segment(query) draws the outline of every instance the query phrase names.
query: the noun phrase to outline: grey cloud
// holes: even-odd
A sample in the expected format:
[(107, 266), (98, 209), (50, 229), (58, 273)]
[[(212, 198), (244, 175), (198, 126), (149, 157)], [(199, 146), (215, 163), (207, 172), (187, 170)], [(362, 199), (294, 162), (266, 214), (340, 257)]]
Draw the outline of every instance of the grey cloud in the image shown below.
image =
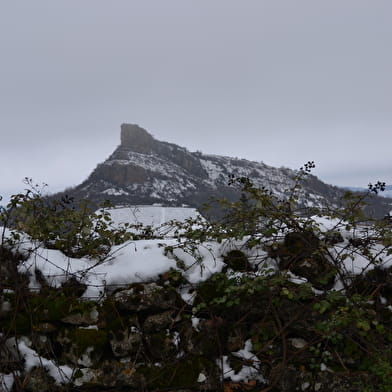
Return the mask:
[(330, 183), (354, 185), (367, 184), (369, 177), (379, 175), (392, 184), (390, 151), (392, 116), (392, 54), (390, 50), (392, 33), (392, 3), (388, 0), (369, 1), (357, 0), (315, 2), (311, 0), (250, 1), (219, 0), (115, 1), (91, 0), (25, 1), (3, 3), (0, 7), (0, 134), (0, 168), (3, 189), (20, 189), (20, 181), (25, 175), (39, 177), (57, 189), (81, 182), (93, 167), (107, 156), (119, 142), (119, 125), (123, 122), (137, 123), (149, 130), (159, 139), (174, 142), (195, 150), (259, 160), (278, 166), (300, 167), (308, 158), (316, 161), (318, 175)]

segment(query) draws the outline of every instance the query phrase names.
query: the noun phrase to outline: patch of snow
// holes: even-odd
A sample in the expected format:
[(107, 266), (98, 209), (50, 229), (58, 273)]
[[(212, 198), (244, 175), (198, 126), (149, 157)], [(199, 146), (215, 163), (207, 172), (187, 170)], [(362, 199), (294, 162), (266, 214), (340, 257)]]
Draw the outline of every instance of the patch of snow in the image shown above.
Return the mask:
[(24, 359), (24, 367), (27, 374), (33, 367), (42, 367), (46, 369), (51, 377), (55, 380), (57, 384), (62, 384), (70, 382), (73, 374), (73, 369), (66, 365), (60, 366), (56, 365), (53, 361), (40, 356), (37, 352), (30, 348), (31, 342), (26, 338), (19, 338), (18, 349), (20, 354)]
[[(30, 289), (37, 288), (34, 270), (39, 269), (49, 284), (53, 287), (59, 287), (69, 278), (73, 276), (88, 286), (83, 296), (89, 298), (101, 298), (106, 290), (110, 292), (119, 287), (123, 287), (135, 282), (145, 281), (158, 278), (158, 276), (172, 268), (176, 268), (175, 261), (164, 254), (164, 245), (175, 247), (179, 243), (173, 239), (160, 240), (148, 240), (130, 241), (124, 244), (113, 247), (107, 261), (98, 263), (94, 260), (83, 258), (78, 259), (65, 256), (62, 252), (40, 247), (35, 250), (26, 261), (19, 264), (18, 269), (20, 273), (27, 273), (30, 277)], [(220, 257), (215, 257), (219, 252), (220, 245), (215, 243), (200, 245), (197, 250), (201, 262), (196, 262), (193, 256), (180, 249), (175, 249), (175, 255), (183, 261), (186, 267), (185, 276), (191, 283), (195, 283), (206, 280), (215, 272), (220, 272), (224, 264)]]
[(288, 279), (292, 282), (296, 284), (300, 284), (307, 283), (308, 281), (306, 278), (302, 277), (296, 275), (290, 271), (287, 271), (286, 275)]
[(220, 167), (214, 162), (213, 161), (203, 158), (199, 160), (201, 164), (208, 174), (209, 178), (213, 181), (215, 181), (221, 177), (223, 173), (222, 167)]
[(180, 336), (179, 332), (175, 331), (174, 333), (173, 340), (172, 340), (174, 345), (175, 345), (177, 349), (178, 349), (180, 342)]
[(197, 380), (198, 383), (202, 383), (206, 381), (207, 379), (207, 377), (202, 373), (200, 373)]
[(129, 195), (129, 193), (121, 189), (110, 188), (103, 191), (102, 192), (102, 193), (114, 196)]
[(188, 304), (188, 305), (192, 305), (194, 301), (196, 294), (196, 292), (190, 288), (185, 288), (187, 287), (179, 289), (179, 293), (184, 302)]
[(179, 248), (173, 250), (174, 256), (184, 262), (185, 266), (185, 270), (184, 275), (191, 284), (194, 284), (206, 280), (215, 273), (220, 272), (225, 265), (221, 256), (215, 256), (221, 254), (221, 244), (211, 242), (207, 242), (197, 247), (195, 256)]
[(323, 371), (327, 371), (328, 368), (327, 367), (324, 363), (321, 363), (320, 366), (320, 370)]
[(197, 331), (199, 331), (198, 327), (200, 323), (200, 319), (194, 316), (193, 315), (191, 319), (192, 325), (192, 327)]
[(90, 367), (94, 364), (93, 363), (91, 360), (91, 354), (94, 350), (94, 347), (88, 347), (83, 354), (78, 360), (77, 363), (85, 367)]
[(247, 363), (251, 363), (251, 366), (245, 364), (237, 374), (230, 366), (228, 360), (228, 356), (223, 356), (221, 360), (217, 360), (217, 364), (221, 369), (225, 378), (228, 378), (235, 382), (248, 382), (251, 380), (256, 380), (261, 382), (265, 382), (264, 377), (259, 373), (260, 365), (260, 361), (255, 354), (251, 352), (252, 348), (252, 344), (250, 339), (245, 342), (245, 345), (243, 349), (232, 353), (233, 355), (243, 359)]
[(82, 374), (82, 376), (75, 379), (74, 381), (74, 385), (78, 387), (78, 386), (82, 386), (83, 384), (88, 382), (92, 380), (94, 376), (93, 372), (91, 369), (87, 368), (81, 368), (83, 369), (79, 369)]
[(79, 326), (79, 329), (87, 329), (98, 330), (98, 326), (96, 325), (90, 325), (88, 326)]
[(11, 374), (6, 374), (0, 373), (0, 391), (9, 392), (11, 392), (14, 382), (14, 376), (11, 372)]

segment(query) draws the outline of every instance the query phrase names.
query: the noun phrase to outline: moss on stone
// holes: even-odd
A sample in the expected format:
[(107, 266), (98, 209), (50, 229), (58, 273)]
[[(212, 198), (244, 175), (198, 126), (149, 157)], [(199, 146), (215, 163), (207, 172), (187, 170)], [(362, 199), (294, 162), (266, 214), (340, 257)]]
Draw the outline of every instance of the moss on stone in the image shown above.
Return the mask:
[(107, 332), (103, 330), (77, 328), (69, 331), (69, 337), (75, 346), (77, 350), (78, 354), (82, 354), (87, 348), (92, 347), (96, 350), (97, 349), (103, 349), (106, 344), (107, 344), (108, 340)]
[(19, 312), (16, 314), (10, 312), (8, 317), (1, 321), (1, 326), (0, 331), (3, 331), (7, 333), (12, 333), (16, 335), (25, 335), (31, 332), (33, 327), (32, 328), (32, 323), (31, 319), (28, 314), (23, 312)]
[(36, 295), (30, 299), (31, 306), (34, 316), (37, 320), (44, 321), (60, 321), (68, 312), (69, 305), (69, 301), (65, 297), (59, 296), (51, 296)]
[(139, 330), (140, 328), (138, 317), (136, 313), (132, 312), (120, 312), (112, 298), (108, 298), (102, 305), (99, 309), (99, 320), (98, 325), (104, 328), (110, 334), (108, 335), (113, 337), (117, 340), (121, 340), (124, 339), (124, 333), (128, 333), (128, 330), (133, 327)]
[(193, 355), (183, 359), (181, 359), (163, 364), (160, 366), (142, 367), (136, 370), (146, 381), (148, 390), (151, 390), (163, 388), (169, 388), (181, 390), (184, 389), (200, 389), (200, 383), (198, 382), (198, 378), (201, 372), (211, 376), (218, 385), (219, 371), (216, 364), (212, 361), (202, 356)]
[(222, 273), (216, 273), (209, 278), (205, 281), (200, 283), (197, 288), (197, 294), (193, 305), (196, 306), (202, 303), (209, 304), (217, 298), (222, 297), (225, 293), (225, 289), (229, 286), (229, 281), (226, 275)]
[(248, 260), (248, 258), (245, 253), (238, 249), (233, 249), (226, 254), (223, 259), (226, 265), (232, 269), (232, 270), (237, 271), (244, 272), (253, 270), (253, 269)]
[(78, 298), (67, 297), (55, 291), (51, 291), (48, 293), (45, 292), (33, 295), (28, 300), (26, 308), (32, 313), (35, 320), (38, 321), (43, 321), (60, 322), (65, 317), (71, 314), (76, 314), (78, 313), (82, 315), (86, 314), (90, 314), (92, 310), (96, 307), (96, 303), (92, 301), (83, 301)]

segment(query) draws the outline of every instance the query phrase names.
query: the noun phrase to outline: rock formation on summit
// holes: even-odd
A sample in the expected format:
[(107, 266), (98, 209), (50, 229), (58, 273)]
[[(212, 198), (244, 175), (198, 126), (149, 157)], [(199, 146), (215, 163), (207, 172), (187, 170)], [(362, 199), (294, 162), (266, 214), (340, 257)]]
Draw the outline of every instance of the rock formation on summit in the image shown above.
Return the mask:
[(147, 131), (135, 124), (121, 124), (121, 146), (132, 149), (133, 151), (138, 152), (143, 154), (147, 154), (151, 153), (154, 147), (155, 139)]

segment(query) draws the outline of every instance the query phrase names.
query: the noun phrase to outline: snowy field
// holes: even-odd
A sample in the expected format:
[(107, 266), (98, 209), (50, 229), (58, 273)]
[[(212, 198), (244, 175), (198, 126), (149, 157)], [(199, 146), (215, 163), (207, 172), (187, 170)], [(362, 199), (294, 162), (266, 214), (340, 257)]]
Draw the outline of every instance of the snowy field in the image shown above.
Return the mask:
[(176, 220), (182, 222), (189, 218), (195, 218), (200, 215), (195, 208), (185, 207), (165, 207), (157, 205), (135, 205), (137, 206), (125, 207), (117, 207), (109, 210), (113, 222), (118, 225), (122, 223), (138, 224), (142, 224), (145, 226), (150, 226), (153, 228), (157, 228), (172, 220)]

